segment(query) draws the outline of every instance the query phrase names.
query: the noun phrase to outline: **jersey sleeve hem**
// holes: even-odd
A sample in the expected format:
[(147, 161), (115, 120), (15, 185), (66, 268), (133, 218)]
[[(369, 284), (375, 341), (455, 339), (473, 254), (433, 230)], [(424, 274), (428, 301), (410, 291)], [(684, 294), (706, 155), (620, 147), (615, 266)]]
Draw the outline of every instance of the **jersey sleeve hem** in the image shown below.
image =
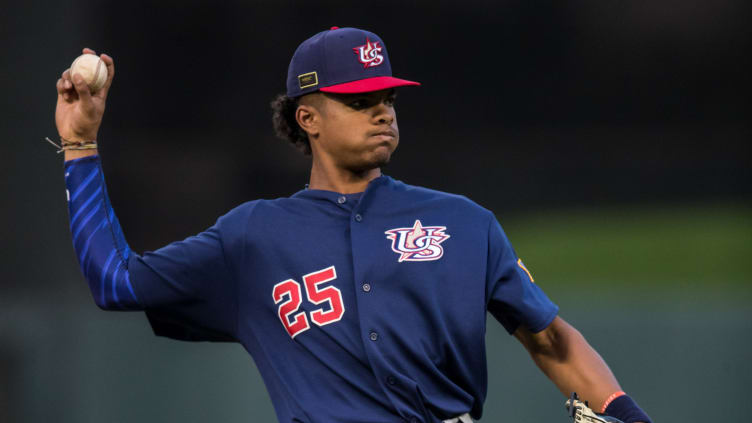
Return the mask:
[(527, 329), (533, 333), (538, 333), (546, 329), (553, 321), (559, 313), (559, 307), (554, 304), (554, 308), (544, 318), (532, 325), (526, 325)]
[(154, 310), (146, 310), (146, 315), (149, 322), (155, 335), (182, 341), (197, 342), (203, 341), (216, 342), (237, 342), (236, 338), (232, 336), (220, 334), (210, 329), (205, 329), (192, 325), (188, 325), (179, 319), (171, 317), (170, 315)]

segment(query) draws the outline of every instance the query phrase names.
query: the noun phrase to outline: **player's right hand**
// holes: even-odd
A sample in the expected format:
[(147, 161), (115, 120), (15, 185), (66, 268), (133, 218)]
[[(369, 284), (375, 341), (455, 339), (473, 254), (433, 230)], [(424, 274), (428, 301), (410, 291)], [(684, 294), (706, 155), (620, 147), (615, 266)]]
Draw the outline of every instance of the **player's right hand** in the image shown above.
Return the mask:
[[(102, 119), (105, 108), (106, 98), (114, 77), (115, 72), (113, 58), (103, 53), (100, 57), (107, 67), (108, 77), (102, 89), (92, 94), (87, 85), (79, 75), (72, 76), (69, 69), (64, 71), (56, 86), (58, 95), (55, 116), (56, 125), (60, 137), (71, 141), (91, 141), (97, 139), (97, 135)], [(82, 53), (96, 54), (94, 50), (83, 48)]]

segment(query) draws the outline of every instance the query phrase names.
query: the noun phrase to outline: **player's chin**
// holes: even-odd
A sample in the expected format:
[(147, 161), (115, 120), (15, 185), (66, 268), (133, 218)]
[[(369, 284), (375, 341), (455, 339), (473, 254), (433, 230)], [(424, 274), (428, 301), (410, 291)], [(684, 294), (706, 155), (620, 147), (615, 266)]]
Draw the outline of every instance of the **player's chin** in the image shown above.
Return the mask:
[(372, 151), (371, 158), (371, 162), (373, 163), (373, 167), (382, 167), (388, 164), (394, 151), (397, 146), (389, 143), (383, 143), (378, 146)]
[(386, 166), (390, 161), (393, 150), (388, 148), (377, 148), (371, 151), (370, 151), (350, 167), (354, 172), (363, 172)]

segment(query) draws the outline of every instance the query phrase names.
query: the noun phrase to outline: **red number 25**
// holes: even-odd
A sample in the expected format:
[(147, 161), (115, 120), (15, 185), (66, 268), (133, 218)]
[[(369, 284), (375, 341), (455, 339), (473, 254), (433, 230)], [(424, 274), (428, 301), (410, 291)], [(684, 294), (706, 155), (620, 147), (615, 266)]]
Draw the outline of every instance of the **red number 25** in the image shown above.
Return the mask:
[[(308, 301), (314, 304), (329, 303), (329, 311), (318, 309), (310, 312), (310, 319), (320, 327), (340, 320), (344, 313), (345, 309), (342, 299), (341, 291), (332, 285), (321, 289), (320, 285), (336, 279), (336, 271), (334, 265), (324, 269), (303, 276), (304, 286)], [(310, 328), (306, 312), (302, 311), (298, 313), (302, 299), (300, 284), (291, 278), (274, 285), (273, 296), (275, 304), (279, 304), (278, 315), (289, 336), (294, 337)]]

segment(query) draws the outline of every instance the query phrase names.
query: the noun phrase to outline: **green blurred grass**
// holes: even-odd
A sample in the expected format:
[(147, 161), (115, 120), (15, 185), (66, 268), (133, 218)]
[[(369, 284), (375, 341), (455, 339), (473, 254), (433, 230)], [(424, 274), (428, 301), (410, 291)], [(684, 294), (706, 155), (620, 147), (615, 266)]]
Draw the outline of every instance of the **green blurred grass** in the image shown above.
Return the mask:
[(632, 287), (658, 289), (715, 290), (752, 291), (752, 204), (736, 205), (697, 205), (650, 207), (610, 207), (598, 209), (554, 211), (527, 215), (510, 216), (500, 221), (516, 250), (539, 283), (554, 291), (576, 287), (589, 287), (602, 289)]

